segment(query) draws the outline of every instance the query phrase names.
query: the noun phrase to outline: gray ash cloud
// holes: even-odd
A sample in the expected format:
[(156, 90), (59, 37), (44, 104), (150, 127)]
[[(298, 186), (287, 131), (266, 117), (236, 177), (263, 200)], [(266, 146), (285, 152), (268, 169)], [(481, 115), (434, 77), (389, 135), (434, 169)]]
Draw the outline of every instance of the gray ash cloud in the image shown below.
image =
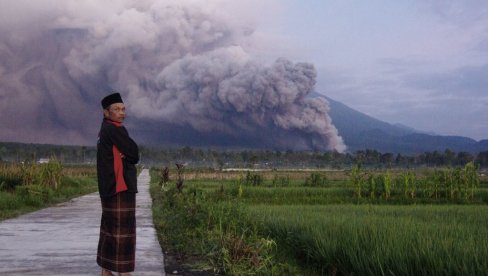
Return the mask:
[(292, 149), (344, 150), (345, 146), (328, 114), (328, 103), (322, 99), (308, 97), (315, 85), (316, 71), (312, 64), (279, 59), (271, 64), (264, 64), (254, 59), (248, 50), (252, 45), (252, 28), (244, 26), (210, 4), (203, 6), (194, 1), (125, 1), (103, 4), (91, 1), (37, 1), (32, 4), (25, 2), (0, 1), (0, 99), (2, 140), (49, 143), (88, 144), (95, 140), (101, 117), (99, 100), (112, 89), (122, 92), (128, 109), (127, 123), (137, 139), (150, 144), (172, 144)]

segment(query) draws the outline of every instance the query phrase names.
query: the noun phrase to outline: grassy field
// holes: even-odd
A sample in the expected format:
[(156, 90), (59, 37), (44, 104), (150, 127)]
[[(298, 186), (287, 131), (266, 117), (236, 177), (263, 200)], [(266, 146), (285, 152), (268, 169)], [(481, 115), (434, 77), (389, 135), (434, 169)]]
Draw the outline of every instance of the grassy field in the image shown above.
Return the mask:
[[(377, 179), (376, 185), (387, 174), (391, 176), (389, 193), (365, 182), (360, 198), (349, 171), (285, 171), (239, 172), (187, 171), (184, 175), (186, 180), (182, 192), (176, 191), (173, 177), (161, 188), (157, 171), (152, 170), (152, 194), (156, 203), (154, 208), (155, 222), (163, 248), (179, 255), (182, 260), (198, 259), (200, 268), (230, 275), (335, 275), (363, 274), (377, 275), (487, 275), (488, 271), (488, 178), (477, 178), (476, 187), (462, 184), (455, 186), (451, 176), (457, 176), (461, 180), (466, 178), (461, 170), (424, 169), (414, 171), (408, 170), (409, 176), (416, 174), (412, 181), (404, 185), (406, 171), (364, 171), (364, 179)], [(444, 180), (450, 183), (435, 183)]]
[(87, 166), (83, 165), (77, 166), (62, 166), (58, 163), (54, 168), (46, 165), (33, 164), (24, 166), (19, 164), (0, 164), (0, 220), (2, 220), (47, 207), (54, 204), (66, 201), (77, 196), (97, 191), (96, 170), (95, 166)]
[(442, 206), (419, 206), (349, 205), (275, 205), (254, 205), (249, 207), (249, 212), (262, 223), (263, 233), (271, 237), (305, 265), (314, 267), (318, 274), (329, 274), (408, 275), (480, 275), (488, 272), (488, 206), (458, 206), (454, 205)]

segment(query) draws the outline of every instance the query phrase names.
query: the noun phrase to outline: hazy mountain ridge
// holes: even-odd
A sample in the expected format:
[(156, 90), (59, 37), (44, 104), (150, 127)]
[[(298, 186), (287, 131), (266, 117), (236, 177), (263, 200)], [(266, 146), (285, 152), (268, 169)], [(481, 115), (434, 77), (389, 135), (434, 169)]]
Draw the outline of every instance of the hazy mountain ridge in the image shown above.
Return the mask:
[(329, 114), (332, 119), (332, 123), (335, 125), (347, 146), (349, 151), (369, 149), (375, 149), (381, 152), (416, 153), (420, 153), (428, 151), (443, 151), (447, 149), (457, 152), (461, 151), (472, 152), (488, 151), (488, 139), (477, 141), (469, 137), (457, 136), (444, 136), (421, 132), (410, 127), (399, 124), (391, 124), (372, 117), (353, 109), (342, 103), (320, 94), (314, 92), (313, 97), (321, 97), (325, 99), (329, 102), (330, 110)]

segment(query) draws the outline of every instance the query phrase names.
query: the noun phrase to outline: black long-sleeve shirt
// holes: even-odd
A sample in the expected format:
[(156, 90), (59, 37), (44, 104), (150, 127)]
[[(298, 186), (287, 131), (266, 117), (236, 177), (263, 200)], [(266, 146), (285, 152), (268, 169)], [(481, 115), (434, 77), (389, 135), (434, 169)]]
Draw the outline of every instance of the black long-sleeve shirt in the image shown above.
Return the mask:
[[(137, 193), (137, 171), (135, 165), (139, 160), (139, 152), (137, 144), (130, 138), (126, 128), (121, 124), (104, 118), (101, 127), (97, 147), (97, 169), (99, 192), (101, 197), (107, 197), (112, 196), (121, 191)], [(122, 159), (120, 153), (124, 156)]]

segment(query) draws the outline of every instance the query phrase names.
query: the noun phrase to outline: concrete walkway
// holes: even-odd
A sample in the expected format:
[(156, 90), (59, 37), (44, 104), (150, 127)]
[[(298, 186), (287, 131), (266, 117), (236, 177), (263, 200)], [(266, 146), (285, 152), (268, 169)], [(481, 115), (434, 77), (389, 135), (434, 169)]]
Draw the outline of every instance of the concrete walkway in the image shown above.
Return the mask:
[[(0, 222), (0, 275), (101, 275), (101, 270), (96, 263), (96, 255), (101, 215), (101, 205), (98, 193), (93, 193), (52, 207)], [(149, 171), (145, 168), (138, 177), (137, 212), (136, 210), (137, 230), (136, 263), (135, 272), (131, 275), (164, 275), (164, 261), (152, 221), (151, 200), (149, 193)]]

